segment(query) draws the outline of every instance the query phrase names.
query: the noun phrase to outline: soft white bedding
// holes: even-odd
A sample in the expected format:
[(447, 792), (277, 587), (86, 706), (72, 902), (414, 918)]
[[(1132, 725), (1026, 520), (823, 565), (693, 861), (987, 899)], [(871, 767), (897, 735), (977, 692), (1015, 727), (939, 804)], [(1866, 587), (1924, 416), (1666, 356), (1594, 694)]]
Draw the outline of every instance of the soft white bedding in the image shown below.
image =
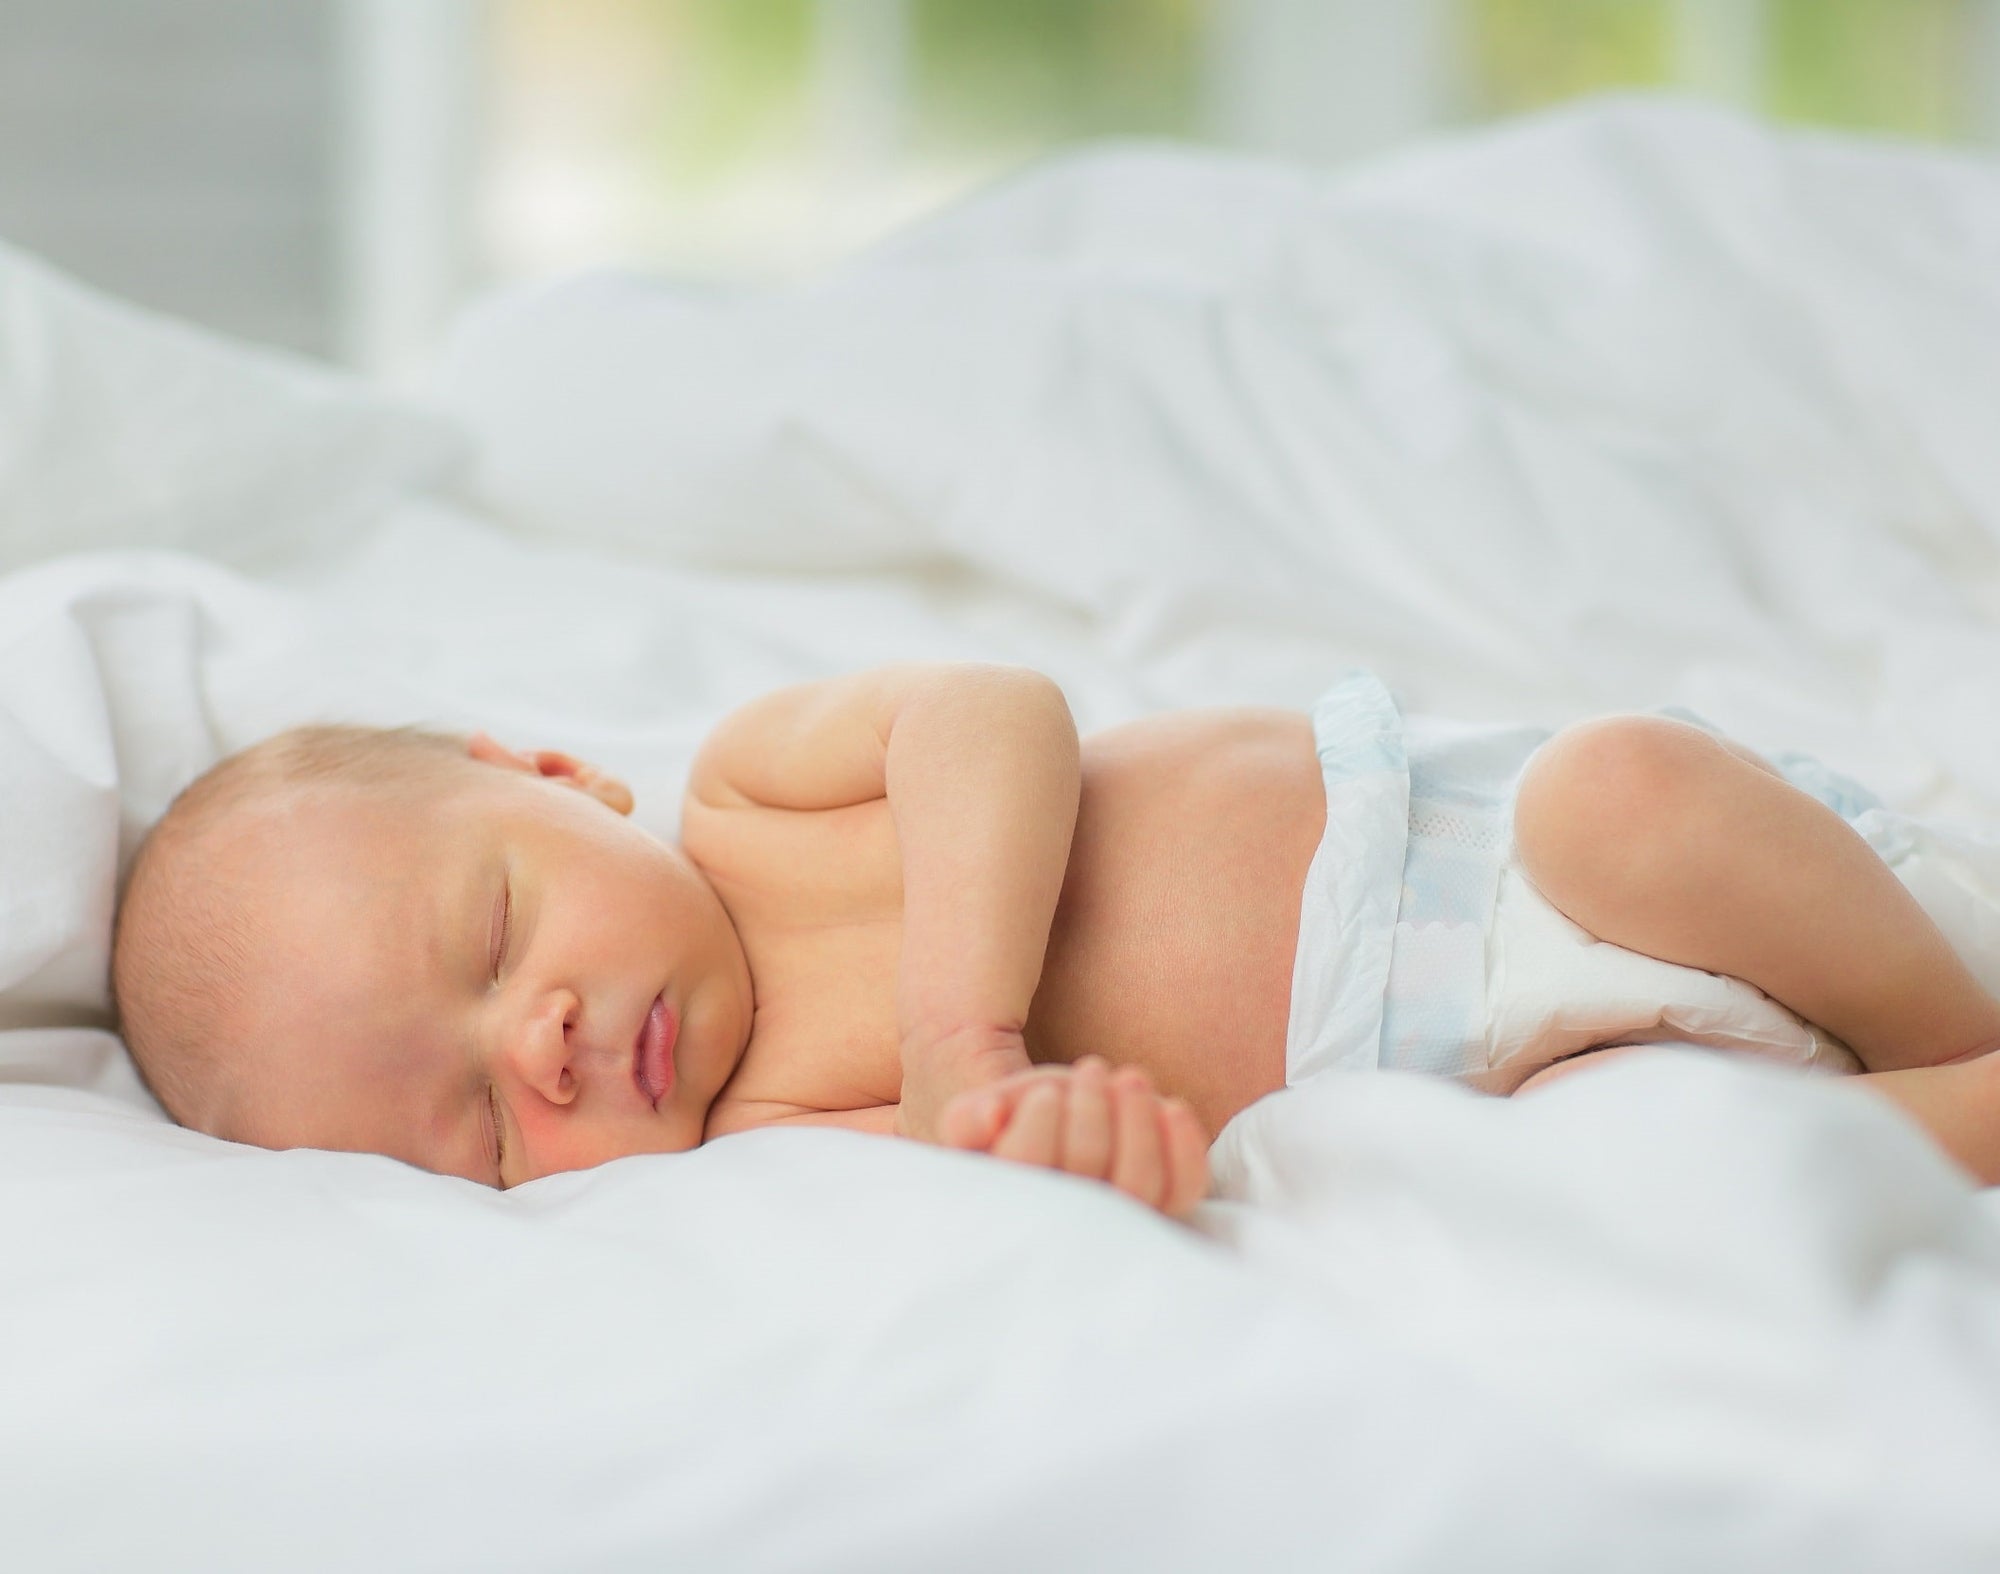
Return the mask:
[[(0, 581), (0, 1483), (10, 1563), (33, 1568), (722, 1568), (1991, 1569), (2000, 1554), (2000, 1209), (1856, 1089), (1684, 1053), (1635, 1058), (1516, 1105), (1394, 1075), (1315, 1082), (1247, 1110), (1214, 1150), (1220, 1194), (1190, 1233), (1065, 1178), (841, 1132), (759, 1133), (494, 1194), (360, 1155), (264, 1154), (180, 1132), (160, 1119), (104, 1025), (103, 955), (117, 859), (180, 783), (224, 749), (310, 716), (478, 724), (618, 767), (664, 834), (694, 742), (722, 710), (773, 683), (893, 657), (991, 656), (1051, 670), (1087, 729), (1167, 704), (1308, 701), (1342, 662), (1369, 660), (1414, 709), (1547, 722), (1618, 705), (1688, 704), (1755, 744), (1809, 748), (1895, 802), (2000, 837), (2000, 176), (1938, 154), (1791, 136), (1675, 105), (1609, 104), (1413, 155), (1342, 183), (1186, 151), (1118, 149), (1034, 173), (797, 292), (734, 299), (598, 278), (495, 302), (471, 317), (438, 375), (437, 401), (477, 445), (464, 498), (426, 497), (452, 446), (435, 424), (309, 372), (163, 331), (0, 258), (0, 560), (26, 565), (65, 542), (132, 548), (21, 566)], [(182, 443), (142, 449), (150, 376), (180, 389)], [(64, 343), (98, 370), (81, 382), (46, 371)]]

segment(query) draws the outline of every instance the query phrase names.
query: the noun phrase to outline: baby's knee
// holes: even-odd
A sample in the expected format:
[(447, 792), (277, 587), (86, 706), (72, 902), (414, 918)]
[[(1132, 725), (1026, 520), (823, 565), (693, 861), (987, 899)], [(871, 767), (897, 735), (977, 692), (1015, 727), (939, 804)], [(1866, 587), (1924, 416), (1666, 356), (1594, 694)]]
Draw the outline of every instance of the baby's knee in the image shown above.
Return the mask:
[(1689, 724), (1649, 715), (1613, 715), (1574, 724), (1559, 731), (1531, 757), (1518, 784), (1514, 815), (1515, 854), (1533, 882), (1554, 900), (1556, 890), (1583, 880), (1629, 885), (1660, 873), (1676, 847), (1684, 846), (1685, 818), (1700, 796), (1690, 788), (1721, 753), (1715, 738)]

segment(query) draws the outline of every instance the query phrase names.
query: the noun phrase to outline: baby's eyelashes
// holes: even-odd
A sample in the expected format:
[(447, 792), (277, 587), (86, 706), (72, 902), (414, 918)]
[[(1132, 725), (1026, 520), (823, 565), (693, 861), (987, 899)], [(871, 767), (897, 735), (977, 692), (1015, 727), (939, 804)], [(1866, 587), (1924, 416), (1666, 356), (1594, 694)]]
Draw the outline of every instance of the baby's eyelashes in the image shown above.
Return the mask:
[(491, 981), (497, 985), (505, 961), (512, 920), (511, 883), (504, 879), (496, 896), (490, 932), (489, 951), (490, 964), (489, 975)]
[(505, 1123), (500, 1106), (497, 1085), (489, 1083), (487, 1088), (486, 1113), (489, 1140), (488, 1145), (491, 1154), (496, 1188), (502, 1190), (507, 1189), (505, 1178)]

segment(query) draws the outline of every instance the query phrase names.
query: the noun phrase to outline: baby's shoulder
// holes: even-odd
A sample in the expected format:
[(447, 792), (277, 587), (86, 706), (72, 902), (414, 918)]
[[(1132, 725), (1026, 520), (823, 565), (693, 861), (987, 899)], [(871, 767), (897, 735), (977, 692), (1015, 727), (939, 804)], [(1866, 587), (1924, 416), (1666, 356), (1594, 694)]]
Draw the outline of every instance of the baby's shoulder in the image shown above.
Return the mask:
[(900, 907), (901, 865), (896, 830), (886, 799), (821, 810), (792, 810), (749, 804), (720, 808), (689, 796), (682, 808), (681, 849), (734, 909), (740, 905), (759, 918), (792, 917), (818, 922), (837, 921), (860, 911), (878, 911), (885, 902)]

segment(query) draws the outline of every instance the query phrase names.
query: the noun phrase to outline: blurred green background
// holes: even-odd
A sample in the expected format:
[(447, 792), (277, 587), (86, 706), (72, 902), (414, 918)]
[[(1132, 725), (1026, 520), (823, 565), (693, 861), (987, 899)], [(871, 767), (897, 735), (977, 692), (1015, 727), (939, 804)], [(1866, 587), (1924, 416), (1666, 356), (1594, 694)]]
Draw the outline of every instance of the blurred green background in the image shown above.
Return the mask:
[[(1072, 142), (1110, 136), (1173, 136), (1334, 164), (1404, 139), (1618, 88), (1700, 92), (1782, 120), (1946, 142), (1981, 142), (1994, 124), (1985, 89), (2000, 31), (1995, 0), (1212, 0), (501, 0), (490, 31), (490, 103), (482, 232), (489, 275), (505, 277), (618, 256), (710, 276), (783, 273), (842, 253), (987, 177)], [(1320, 89), (1310, 74), (1315, 49), (1336, 67)]]
[(1992, 153), (2000, 143), (2000, 0), (174, 0), (0, 0), (0, 237), (116, 294), (241, 336), (333, 356), (386, 376), (417, 367), (461, 306), (490, 287), (586, 266), (626, 266), (725, 284), (799, 277), (1023, 164), (1098, 138), (1166, 137), (1338, 171), (1402, 145), (1607, 90), (1670, 89), (1775, 119)]

